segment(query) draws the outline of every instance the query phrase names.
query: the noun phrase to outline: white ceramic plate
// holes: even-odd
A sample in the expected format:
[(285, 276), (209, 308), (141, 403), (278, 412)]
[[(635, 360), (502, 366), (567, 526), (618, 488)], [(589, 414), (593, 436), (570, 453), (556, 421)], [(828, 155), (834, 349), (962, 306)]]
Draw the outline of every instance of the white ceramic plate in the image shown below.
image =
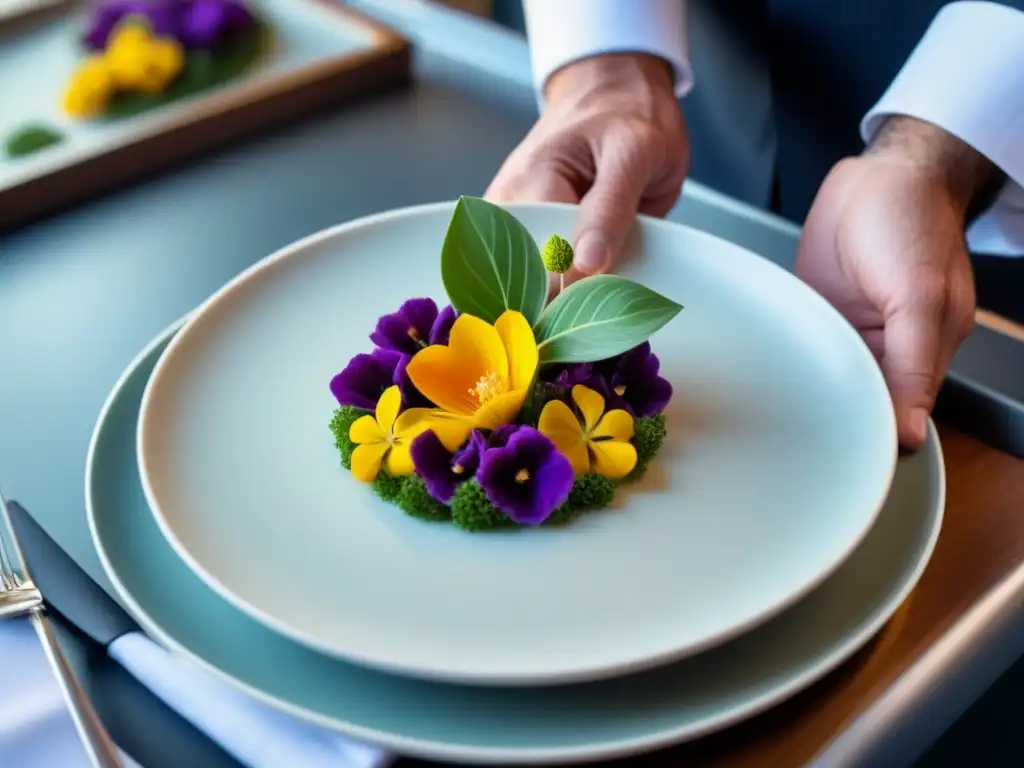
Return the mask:
[[(888, 491), (896, 461), (895, 419), (880, 370), (854, 331), (828, 304), (787, 272), (746, 250), (679, 225), (648, 219), (639, 221), (621, 272), (686, 305), (680, 316), (651, 339), (676, 394), (666, 413), (670, 436), (644, 481), (621, 493), (619, 508), (591, 515), (568, 527), (475, 536), (443, 524), (420, 523), (378, 499), (340, 467), (327, 426), (334, 406), (327, 383), (358, 352), (370, 350), (369, 334), (378, 318), (414, 295), (444, 300), (438, 254), (453, 204), (447, 203), (387, 213), (340, 226), (294, 244), (243, 273), (201, 306), (162, 355), (144, 393), (136, 446), (144, 489), (162, 532), (185, 562), (223, 597), (268, 626), (316, 649), (363, 664), (419, 677), (477, 683), (522, 685), (584, 680), (631, 672), (698, 652), (763, 622), (800, 598), (836, 568), (868, 532)], [(512, 209), (538, 240), (572, 230), (575, 208), (546, 205)]]
[[(756, 714), (804, 688), (844, 661), (874, 635), (912, 589), (928, 563), (941, 527), (945, 490), (941, 449), (934, 428), (920, 452), (901, 458), (887, 502), (867, 537), (835, 573), (799, 603), (757, 629), (698, 656), (642, 673), (590, 684), (517, 689), (431, 683), (372, 671), (311, 649), (265, 627), (215, 593), (184, 565), (159, 531), (142, 493), (134, 442), (142, 393), (157, 359), (178, 326), (160, 334), (131, 364), (109, 396), (92, 435), (86, 469), (86, 510), (100, 559), (119, 597), (152, 637), (244, 692), (295, 715), (407, 754), (434, 759), (446, 765), (454, 762), (552, 765), (569, 761), (592, 765), (598, 760), (631, 755), (699, 737)], [(652, 761), (664, 766), (688, 764), (685, 755), (664, 755)]]

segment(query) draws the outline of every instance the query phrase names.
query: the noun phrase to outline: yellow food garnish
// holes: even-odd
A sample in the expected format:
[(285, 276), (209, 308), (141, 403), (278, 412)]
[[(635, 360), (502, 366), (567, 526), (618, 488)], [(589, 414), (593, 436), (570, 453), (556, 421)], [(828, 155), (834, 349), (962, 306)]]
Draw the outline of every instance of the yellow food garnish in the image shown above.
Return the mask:
[(523, 407), (528, 390), (532, 386), (539, 359), (536, 341), (529, 322), (519, 311), (507, 310), (492, 325), (472, 315), (461, 314), (452, 326), (448, 345), (432, 345), (416, 353), (408, 364), (407, 372), (415, 387), (441, 409), (474, 428), (491, 429), (512, 422)]
[(82, 62), (74, 72), (65, 90), (63, 101), (63, 107), (66, 113), (74, 117), (83, 118), (92, 117), (102, 112), (114, 91), (114, 80), (105, 60), (102, 56), (93, 56)]
[(396, 477), (414, 473), (414, 466), (410, 451), (411, 442), (429, 427), (430, 409), (420, 408), (401, 410), (402, 398), (398, 386), (393, 385), (384, 391), (376, 404), (375, 414), (362, 416), (351, 425), (349, 438), (356, 445), (351, 458), (352, 473), (359, 481), (368, 482), (374, 480), (383, 465), (389, 474)]
[(94, 117), (102, 112), (117, 91), (133, 91), (150, 95), (162, 93), (185, 68), (185, 53), (178, 41), (168, 38), (154, 37), (146, 23), (130, 19), (121, 25), (112, 33), (106, 52), (92, 56), (79, 65), (70, 79), (64, 95), (64, 109), (67, 114), (80, 118)]
[(637, 462), (636, 447), (630, 442), (634, 431), (633, 417), (623, 409), (605, 410), (604, 396), (585, 385), (575, 385), (570, 394), (582, 418), (582, 422), (566, 403), (560, 400), (552, 400), (544, 406), (539, 419), (538, 430), (549, 438), (569, 460), (577, 477), (592, 472), (614, 480), (623, 478), (633, 470)]
[(183, 70), (185, 62), (184, 52), (179, 43), (172, 39), (153, 37), (146, 26), (138, 23), (127, 23), (120, 26), (113, 34), (105, 54), (105, 58), (118, 89), (136, 91), (147, 94), (161, 93)]

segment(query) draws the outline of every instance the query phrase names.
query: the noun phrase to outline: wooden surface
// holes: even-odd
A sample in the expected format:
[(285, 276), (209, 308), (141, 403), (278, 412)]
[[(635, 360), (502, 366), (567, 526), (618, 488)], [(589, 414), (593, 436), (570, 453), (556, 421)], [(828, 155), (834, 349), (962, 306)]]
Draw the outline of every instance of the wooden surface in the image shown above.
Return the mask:
[(127, 184), (255, 134), (278, 127), (355, 98), (407, 83), (411, 77), (411, 46), (408, 41), (380, 23), (329, 0), (310, 0), (332, 10), (341, 18), (371, 31), (372, 45), (355, 53), (325, 58), (313, 64), (273, 76), (248, 80), (241, 76), (236, 86), (196, 97), (195, 105), (202, 108), (183, 111), (188, 104), (166, 107), (182, 116), (167, 130), (113, 148), (12, 187), (0, 188), (0, 231), (29, 222), (42, 215)]
[(980, 308), (976, 313), (975, 322), (978, 324), (1018, 340), (1024, 342), (1024, 326), (995, 313)]
[(78, 0), (0, 0), (0, 33), (15, 32), (22, 24), (33, 23), (41, 19), (48, 18), (51, 14), (65, 12)]
[(493, 4), (492, 0), (439, 0), (444, 4), (461, 11), (485, 18), (491, 18), (493, 11)]
[(730, 768), (786, 768), (805, 764), (824, 748), (902, 674), (939, 637), (992, 586), (1024, 560), (1024, 462), (939, 425), (949, 481), (946, 514), (936, 551), (916, 589), (881, 633), (853, 659), (806, 692), (753, 720), (693, 743), (640, 758), (608, 764), (640, 768), (678, 768), (683, 765), (726, 766)]

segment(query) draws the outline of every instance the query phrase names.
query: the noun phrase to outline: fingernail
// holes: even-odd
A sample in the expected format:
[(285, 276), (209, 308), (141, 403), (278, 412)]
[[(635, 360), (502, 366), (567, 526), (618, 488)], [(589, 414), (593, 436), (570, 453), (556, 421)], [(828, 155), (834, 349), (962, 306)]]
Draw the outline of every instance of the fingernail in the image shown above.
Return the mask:
[(575, 265), (580, 271), (590, 274), (600, 272), (607, 266), (610, 260), (610, 254), (606, 239), (598, 232), (586, 232), (580, 238), (575, 247)]
[(912, 412), (910, 420), (910, 425), (914, 434), (919, 440), (923, 442), (927, 435), (928, 415), (925, 411), (918, 409)]
[(919, 408), (915, 408), (904, 412), (900, 419), (900, 426), (899, 430), (901, 447), (911, 451), (915, 450), (924, 443), (927, 435), (927, 428), (928, 412)]

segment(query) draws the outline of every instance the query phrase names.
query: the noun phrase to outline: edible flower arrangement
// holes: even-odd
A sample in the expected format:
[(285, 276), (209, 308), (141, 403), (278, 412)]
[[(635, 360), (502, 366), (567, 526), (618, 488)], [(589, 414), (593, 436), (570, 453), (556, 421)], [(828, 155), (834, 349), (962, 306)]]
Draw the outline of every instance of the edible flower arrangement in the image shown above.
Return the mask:
[[(672, 396), (672, 385), (658, 373), (660, 364), (647, 339), (676, 316), (683, 307), (643, 285), (617, 275), (591, 275), (565, 288), (562, 276), (572, 264), (572, 246), (554, 234), (541, 251), (526, 228), (507, 210), (478, 198), (462, 197), (454, 209), (441, 253), (442, 279), (450, 304), (439, 308), (432, 298), (409, 298), (394, 312), (381, 317), (369, 337), (374, 348), (353, 358), (329, 383), (338, 404), (330, 423), (343, 468), (415, 519), (450, 522), (469, 532), (566, 523), (586, 511), (609, 505), (620, 483), (641, 477), (666, 435), (664, 411)], [(556, 296), (548, 302), (550, 275), (558, 275)]]
[(265, 26), (243, 0), (96, 0), (90, 5), (88, 24), (82, 40), (86, 55), (71, 75), (64, 92), (63, 110), (72, 118), (83, 119), (132, 115), (218, 84), (241, 73), (265, 48)]

